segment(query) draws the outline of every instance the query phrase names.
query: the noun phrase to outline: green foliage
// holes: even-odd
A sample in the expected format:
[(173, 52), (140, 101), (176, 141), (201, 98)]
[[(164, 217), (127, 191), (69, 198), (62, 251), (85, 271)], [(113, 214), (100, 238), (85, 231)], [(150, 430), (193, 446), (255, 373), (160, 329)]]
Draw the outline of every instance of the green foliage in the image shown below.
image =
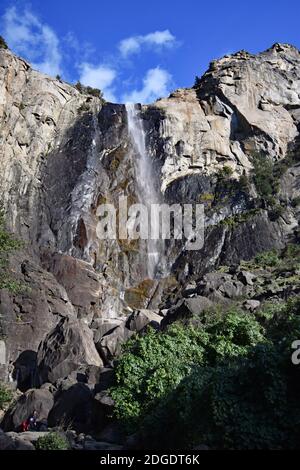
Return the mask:
[[(292, 165), (296, 162), (294, 155), (289, 155), (284, 159), (274, 163), (265, 155), (262, 153), (258, 153), (253, 156), (253, 164), (254, 168), (252, 174), (253, 181), (262, 203), (268, 207), (270, 220), (275, 221), (284, 213), (284, 207), (278, 203), (278, 199), (277, 194), (280, 187), (280, 179), (291, 165)], [(297, 198), (296, 198), (295, 202), (291, 204), (296, 207), (298, 203)]]
[(225, 225), (231, 227), (235, 227), (235, 226), (248, 221), (249, 220), (259, 213), (259, 209), (250, 209), (250, 210), (228, 217), (220, 221), (220, 225)]
[(104, 101), (102, 91), (96, 88), (90, 87), (91, 86), (86, 86), (82, 85), (79, 81), (75, 84), (75, 88), (81, 93), (87, 95), (93, 96), (98, 98), (102, 101)]
[(278, 220), (279, 217), (283, 215), (284, 211), (284, 207), (279, 204), (277, 204), (275, 203), (272, 207), (269, 212), (269, 217), (271, 221), (275, 221)]
[[(260, 313), (259, 317), (230, 310), (225, 316), (221, 311), (207, 312), (199, 316), (201, 322), (199, 327), (173, 325), (163, 333), (151, 331), (145, 336), (131, 340), (117, 366), (117, 384), (112, 392), (116, 405), (118, 418), (124, 423), (142, 430), (147, 448), (176, 449), (187, 449), (199, 444), (205, 444), (213, 448), (238, 449), (278, 449), (299, 448), (300, 436), (300, 404), (298, 399), (300, 390), (300, 370), (291, 363), (291, 342), (300, 337), (300, 300), (296, 298), (284, 304), (266, 306), (265, 311)], [(190, 339), (192, 350), (188, 347)]]
[(299, 206), (300, 204), (300, 197), (296, 197), (294, 198), (293, 198), (291, 202), (292, 206), (293, 207), (295, 208)]
[(115, 413), (118, 418), (124, 420), (128, 428), (135, 424), (137, 418), (145, 413), (157, 398), (162, 398), (173, 388), (177, 386), (184, 376), (190, 372), (194, 364), (200, 364), (203, 360), (203, 345), (207, 343), (208, 339), (206, 332), (189, 327), (184, 329), (181, 325), (172, 325), (166, 334), (156, 332), (151, 327), (147, 335), (130, 340), (125, 347), (124, 353), (118, 362), (116, 373), (117, 386), (112, 391), (112, 397), (116, 402)]
[(139, 420), (148, 412), (158, 399), (163, 399), (190, 373), (195, 365), (215, 364), (224, 357), (244, 356), (250, 347), (263, 339), (261, 326), (250, 316), (240, 312), (230, 311), (224, 318), (218, 314), (201, 317), (202, 327), (186, 326), (179, 324), (171, 325), (166, 332), (157, 333), (151, 328), (147, 335), (131, 339), (127, 344), (123, 354), (117, 363), (116, 374), (117, 386), (113, 388), (111, 392), (116, 404), (115, 413), (118, 419), (122, 420), (129, 430), (134, 428)]
[(66, 438), (62, 435), (56, 432), (52, 432), (48, 434), (37, 439), (35, 446), (37, 450), (68, 450), (70, 447), (68, 442)]
[(219, 171), (217, 176), (218, 176), (219, 179), (225, 179), (230, 177), (231, 175), (232, 177), (233, 172), (232, 168), (227, 165), (224, 165)]
[(261, 266), (262, 267), (272, 267), (277, 266), (280, 262), (277, 251), (275, 250), (270, 250), (270, 251), (259, 253), (254, 259), (257, 265)]
[(20, 287), (19, 283), (11, 278), (8, 272), (8, 255), (21, 247), (21, 241), (17, 240), (5, 229), (4, 214), (3, 210), (0, 208), (0, 289), (6, 288), (14, 292), (19, 291)]
[(0, 37), (0, 49), (8, 49), (7, 43), (6, 43), (5, 39), (1, 36)]
[(249, 189), (249, 185), (250, 185), (249, 179), (247, 175), (244, 174), (240, 176), (239, 181), (240, 189), (245, 191)]
[(210, 193), (202, 193), (199, 198), (200, 202), (205, 203), (211, 204), (214, 200), (214, 194)]
[(282, 250), (281, 257), (285, 259), (289, 259), (294, 260), (298, 258), (299, 262), (300, 260), (300, 248), (299, 244), (287, 244), (285, 248)]
[(253, 156), (253, 164), (254, 168), (253, 173), (253, 180), (256, 187), (257, 191), (261, 198), (267, 199), (273, 195), (275, 190), (274, 185), (275, 181), (275, 177), (273, 171), (273, 162), (265, 155), (260, 153)]
[(8, 404), (12, 401), (13, 397), (12, 391), (2, 384), (0, 384), (0, 409), (3, 410), (7, 404)]
[(84, 103), (78, 108), (78, 112), (81, 113), (86, 112), (90, 112), (91, 110), (90, 106), (86, 103)]

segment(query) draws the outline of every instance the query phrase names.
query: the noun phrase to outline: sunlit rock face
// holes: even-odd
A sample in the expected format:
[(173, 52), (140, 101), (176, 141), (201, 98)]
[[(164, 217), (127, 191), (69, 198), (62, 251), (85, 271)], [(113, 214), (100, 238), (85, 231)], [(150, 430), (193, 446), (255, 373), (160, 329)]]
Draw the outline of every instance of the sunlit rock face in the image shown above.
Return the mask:
[[(252, 152), (261, 150), (268, 153), (274, 160), (284, 157), (289, 143), (294, 140), (298, 133), (297, 128), (299, 124), (300, 88), (299, 74), (300, 56), (299, 51), (291, 46), (278, 44), (258, 55), (252, 55), (242, 51), (211, 63), (209, 69), (199, 81), (194, 89), (181, 89), (171, 94), (169, 98), (159, 100), (152, 106), (145, 107), (145, 113), (149, 121), (149, 141), (154, 156), (162, 159), (161, 185), (163, 192), (173, 180), (191, 174), (213, 174), (225, 164), (231, 167), (237, 177), (252, 167), (249, 158)], [(153, 119), (156, 127), (151, 126)]]
[[(20, 349), (29, 348), (30, 341), (24, 331), (34, 331), (33, 351), (44, 337), (63, 316), (76, 316), (89, 325), (97, 319), (121, 319), (137, 308), (159, 308), (175, 296), (179, 285), (223, 263), (237, 263), (241, 259), (249, 259), (259, 251), (282, 246), (298, 226), (298, 211), (291, 207), (290, 201), (300, 195), (299, 172), (295, 163), (281, 179), (278, 199), (286, 204), (284, 214), (273, 221), (264, 207), (252, 214), (257, 196), (254, 186), (228, 194), (223, 191), (218, 175), (226, 166), (232, 170), (231, 179), (237, 181), (252, 170), (253, 155), (260, 152), (274, 161), (284, 159), (288, 153), (299, 149), (300, 103), (300, 52), (292, 46), (277, 44), (257, 56), (242, 51), (211, 63), (209, 69), (192, 89), (180, 89), (150, 105), (139, 105), (137, 111), (144, 130), (146, 151), (151, 162), (153, 184), (160, 200), (169, 203), (204, 203), (206, 215), (206, 232), (204, 247), (196, 252), (185, 250), (184, 241), (172, 241), (165, 243), (160, 259), (164, 258), (165, 271), (158, 269), (149, 280), (147, 250), (142, 250), (139, 240), (123, 240), (117, 231), (115, 239), (101, 240), (97, 235), (98, 209), (101, 204), (113, 204), (118, 212), (119, 197), (127, 196), (129, 205), (139, 202), (139, 186), (142, 181), (137, 181), (136, 162), (140, 156), (128, 130), (128, 118), (125, 105), (108, 103), (103, 104), (100, 99), (80, 92), (73, 86), (35, 71), (26, 62), (5, 50), (0, 49), (0, 198), (6, 210), (8, 225), (25, 243), (22, 254), (12, 263), (17, 276), (32, 288), (17, 297), (2, 292), (0, 306), (7, 319), (9, 306), (12, 318), (2, 325), (3, 332), (10, 332), (6, 341), (7, 363), (14, 361)], [(42, 273), (38, 282), (22, 265), (25, 259)], [(221, 222), (242, 215), (242, 223), (228, 224)], [(42, 311), (40, 319), (31, 312)], [(14, 346), (11, 339), (13, 330)]]

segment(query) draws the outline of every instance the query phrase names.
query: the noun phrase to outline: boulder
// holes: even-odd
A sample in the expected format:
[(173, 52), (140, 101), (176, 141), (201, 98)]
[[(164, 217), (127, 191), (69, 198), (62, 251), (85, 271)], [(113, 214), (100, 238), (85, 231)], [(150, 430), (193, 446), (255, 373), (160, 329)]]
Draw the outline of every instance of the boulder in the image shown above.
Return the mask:
[(100, 379), (101, 372), (104, 368), (93, 365), (89, 365), (87, 366), (82, 366), (77, 370), (72, 372), (69, 377), (74, 379), (78, 382), (86, 383), (92, 385), (94, 385), (98, 383)]
[(19, 397), (15, 404), (7, 410), (1, 424), (4, 431), (9, 431), (18, 430), (22, 422), (28, 418), (36, 409), (37, 413), (38, 421), (43, 421), (48, 419), (48, 415), (54, 404), (54, 399), (52, 394), (46, 389), (31, 389)]
[(79, 432), (86, 432), (90, 429), (91, 425), (92, 412), (91, 408), (93, 395), (91, 389), (86, 384), (80, 383), (75, 383), (65, 390), (61, 391), (56, 397), (55, 403), (48, 417), (48, 426), (53, 427), (58, 426), (67, 427), (71, 425), (73, 429)]
[(38, 378), (40, 383), (49, 382), (53, 383), (60, 378), (67, 377), (71, 372), (75, 371), (81, 366), (93, 365), (99, 367), (103, 365), (101, 359), (98, 354), (93, 341), (93, 333), (83, 320), (72, 318), (63, 318), (49, 333), (39, 346), (37, 358), (38, 370)]
[(92, 322), (91, 327), (94, 333), (94, 342), (97, 348), (97, 345), (105, 334), (111, 332), (117, 327), (122, 324), (123, 320), (121, 319), (107, 319), (97, 318)]
[(202, 280), (198, 287), (199, 293), (204, 296), (214, 301), (219, 298), (219, 301), (222, 301), (221, 295), (225, 299), (231, 299), (239, 297), (245, 295), (246, 291), (245, 286), (241, 281), (236, 279), (231, 274), (219, 272), (214, 271), (205, 275)]
[(110, 396), (107, 390), (104, 390), (97, 393), (96, 394), (93, 400), (92, 409), (92, 424), (94, 429), (100, 430), (105, 428), (111, 421), (111, 416), (113, 409), (114, 405), (114, 401)]
[(57, 390), (54, 384), (52, 384), (47, 382), (43, 384), (42, 384), (40, 388), (42, 390), (48, 390), (51, 394), (55, 394), (55, 393)]
[(253, 286), (253, 282), (256, 278), (256, 275), (248, 271), (243, 271), (245, 270), (238, 272), (237, 279), (240, 281), (245, 285)]
[(153, 328), (158, 328), (162, 320), (162, 316), (161, 316), (154, 312), (150, 310), (144, 309), (140, 309), (142, 310), (137, 310), (132, 313), (127, 320), (126, 327), (132, 331), (140, 332), (142, 330), (148, 325), (155, 327)]
[(124, 433), (121, 428), (119, 424), (115, 422), (111, 422), (105, 427), (97, 437), (100, 441), (109, 442), (114, 444), (118, 444), (122, 445), (124, 443), (125, 437)]
[(162, 319), (161, 316), (150, 310), (144, 309), (136, 310), (123, 322), (112, 330), (107, 332), (96, 345), (100, 355), (106, 365), (110, 365), (114, 358), (120, 354), (122, 345), (125, 342), (136, 332), (142, 331), (147, 325), (151, 324), (153, 327), (158, 328)]
[(166, 327), (169, 324), (181, 319), (191, 319), (191, 318), (199, 315), (203, 311), (211, 307), (212, 303), (208, 298), (201, 296), (190, 298), (180, 300), (175, 306), (170, 308), (167, 315), (163, 319), (161, 323), (162, 328)]
[(94, 388), (96, 394), (97, 393), (106, 390), (111, 387), (114, 383), (114, 370), (111, 368), (103, 368), (100, 374), (98, 383), (96, 384)]
[(11, 432), (6, 433), (7, 436), (13, 438), (17, 437), (18, 438), (23, 441), (27, 443), (34, 443), (41, 437), (43, 437), (47, 435), (48, 433), (48, 431), (27, 431), (19, 433)]
[(35, 449), (34, 445), (29, 441), (23, 439), (21, 434), (13, 433), (8, 433), (8, 434), (4, 432), (0, 429), (0, 450), (35, 450)]
[(135, 332), (130, 330), (126, 327), (126, 322), (124, 322), (117, 327), (110, 333), (110, 332), (103, 336), (101, 340), (97, 345), (97, 349), (105, 365), (111, 365), (113, 359), (119, 355), (121, 351), (122, 344), (128, 340)]
[(225, 281), (221, 286), (220, 284), (219, 290), (224, 297), (227, 298), (232, 299), (245, 295), (245, 289), (243, 283), (239, 281), (229, 280)]
[(247, 310), (251, 312), (253, 312), (259, 308), (261, 303), (259, 300), (252, 299), (248, 299), (243, 303), (243, 307)]

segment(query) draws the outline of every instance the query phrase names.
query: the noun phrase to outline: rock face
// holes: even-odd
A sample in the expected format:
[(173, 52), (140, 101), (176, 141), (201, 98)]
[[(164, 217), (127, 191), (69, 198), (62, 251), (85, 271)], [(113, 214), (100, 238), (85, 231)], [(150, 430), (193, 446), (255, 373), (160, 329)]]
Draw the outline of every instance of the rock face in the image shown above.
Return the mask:
[[(147, 151), (152, 162), (157, 190), (163, 203), (203, 203), (205, 207), (205, 230), (204, 247), (194, 252), (187, 250), (183, 241), (170, 241), (161, 255), (167, 268), (157, 279), (147, 279), (145, 253), (140, 249), (138, 241), (119, 238), (104, 241), (97, 237), (97, 208), (104, 203), (118, 204), (119, 196), (127, 196), (130, 204), (137, 202), (137, 184), (135, 176), (135, 160), (138, 156), (128, 131), (125, 105), (106, 103), (69, 85), (35, 71), (24, 61), (7, 50), (0, 49), (0, 201), (4, 203), (8, 226), (24, 243), (24, 247), (11, 261), (11, 267), (18, 280), (26, 286), (22, 294), (13, 294), (3, 290), (0, 294), (1, 353), (0, 379), (21, 382), (24, 390), (32, 385), (34, 355), (38, 352), (37, 364), (41, 381), (54, 381), (86, 366), (102, 367), (102, 363), (92, 341), (108, 364), (120, 350), (120, 344), (148, 321), (143, 312), (130, 320), (128, 326), (125, 319), (136, 309), (171, 309), (187, 285), (196, 280), (197, 301), (178, 306), (173, 318), (185, 309), (191, 312), (206, 302), (238, 298), (252, 284), (248, 274), (243, 272), (236, 278), (207, 274), (222, 265), (238, 264), (242, 259), (251, 259), (260, 251), (282, 248), (298, 228), (299, 208), (295, 202), (300, 196), (299, 162), (290, 159), (287, 170), (278, 177), (276, 203), (284, 209), (275, 217), (270, 208), (259, 202), (258, 190), (252, 182), (246, 189), (240, 181), (252, 172), (254, 154), (260, 153), (274, 164), (299, 151), (300, 107), (300, 52), (292, 46), (276, 44), (265, 52), (254, 56), (242, 51), (213, 62), (193, 88), (177, 90), (168, 97), (138, 108), (145, 130)], [(197, 281), (204, 278), (204, 286)], [(156, 317), (149, 321), (159, 322)]]
[(93, 334), (84, 321), (74, 318), (63, 318), (47, 336), (41, 344), (38, 351), (37, 357), (38, 379), (39, 383), (50, 382), (54, 383), (57, 379), (67, 377), (73, 371), (77, 370), (80, 366), (84, 365), (88, 366), (92, 365), (97, 366), (102, 366), (102, 362), (97, 352), (93, 342)]

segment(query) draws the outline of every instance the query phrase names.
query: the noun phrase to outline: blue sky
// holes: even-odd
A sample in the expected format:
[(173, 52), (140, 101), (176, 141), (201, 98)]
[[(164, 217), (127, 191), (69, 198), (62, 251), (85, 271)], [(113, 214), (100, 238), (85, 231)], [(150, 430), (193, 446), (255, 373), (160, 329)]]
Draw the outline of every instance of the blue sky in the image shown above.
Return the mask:
[(206, 69), (210, 61), (225, 54), (242, 49), (255, 53), (266, 49), (276, 42), (288, 42), (300, 48), (300, 0), (271, 1), (255, 0), (247, 2), (236, 1), (158, 0), (145, 1), (139, 0), (85, 0), (80, 2), (72, 0), (33, 0), (29, 2), (22, 0), (0, 0), (0, 34), (5, 37), (11, 49), (31, 62), (34, 67), (51, 75), (60, 74), (65, 81), (74, 82), (79, 80), (88, 85), (101, 88), (108, 100), (120, 101), (150, 102), (169, 93), (174, 88), (192, 86), (195, 75), (201, 75)]

